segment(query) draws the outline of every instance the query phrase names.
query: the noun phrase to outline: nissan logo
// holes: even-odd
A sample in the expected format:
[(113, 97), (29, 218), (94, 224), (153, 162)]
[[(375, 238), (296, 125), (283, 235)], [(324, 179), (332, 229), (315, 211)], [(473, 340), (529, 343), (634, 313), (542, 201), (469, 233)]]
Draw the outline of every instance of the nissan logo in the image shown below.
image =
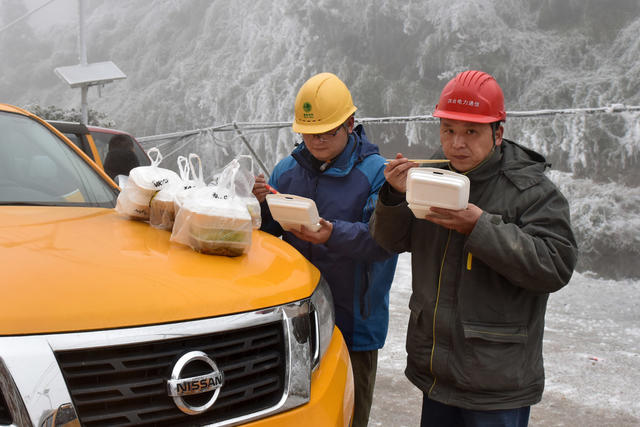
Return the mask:
[[(214, 403), (217, 399), (221, 388), (224, 382), (224, 376), (223, 372), (219, 370), (215, 362), (203, 352), (199, 351), (192, 351), (181, 356), (175, 364), (171, 373), (171, 377), (167, 382), (168, 395), (172, 398), (177, 407), (183, 412), (190, 415), (196, 415), (207, 411)], [(206, 399), (205, 393), (211, 394), (210, 398)], [(183, 372), (187, 373), (183, 377)], [(194, 374), (198, 375), (190, 376)]]

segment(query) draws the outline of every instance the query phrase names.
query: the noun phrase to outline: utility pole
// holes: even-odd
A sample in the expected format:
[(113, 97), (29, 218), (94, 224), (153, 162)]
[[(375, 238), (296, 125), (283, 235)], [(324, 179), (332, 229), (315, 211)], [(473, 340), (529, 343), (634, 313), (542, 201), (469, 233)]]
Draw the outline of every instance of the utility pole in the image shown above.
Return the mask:
[(86, 125), (88, 124), (88, 103), (87, 99), (89, 86), (101, 86), (116, 80), (125, 79), (126, 75), (111, 61), (107, 61), (89, 64), (87, 60), (87, 53), (85, 37), (85, 0), (78, 0), (78, 14), (79, 18), (78, 29), (79, 65), (58, 67), (54, 69), (55, 73), (72, 88), (81, 88), (81, 122)]
[[(87, 67), (87, 56), (84, 29), (84, 0), (78, 0), (79, 26), (78, 38), (80, 58), (80, 66)], [(81, 87), (81, 123), (88, 125), (88, 103), (87, 98), (89, 85), (84, 83)]]

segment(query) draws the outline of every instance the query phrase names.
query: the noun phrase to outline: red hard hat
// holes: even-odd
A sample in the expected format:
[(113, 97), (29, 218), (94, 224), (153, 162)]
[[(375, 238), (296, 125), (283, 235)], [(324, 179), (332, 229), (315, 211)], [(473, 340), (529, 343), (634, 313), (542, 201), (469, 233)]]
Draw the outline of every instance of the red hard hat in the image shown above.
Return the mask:
[(504, 109), (504, 95), (496, 80), (490, 75), (484, 72), (471, 70), (460, 73), (446, 84), (442, 92), (438, 103), (433, 114), (434, 117), (458, 120), (479, 123), (490, 123), (506, 120), (506, 113)]

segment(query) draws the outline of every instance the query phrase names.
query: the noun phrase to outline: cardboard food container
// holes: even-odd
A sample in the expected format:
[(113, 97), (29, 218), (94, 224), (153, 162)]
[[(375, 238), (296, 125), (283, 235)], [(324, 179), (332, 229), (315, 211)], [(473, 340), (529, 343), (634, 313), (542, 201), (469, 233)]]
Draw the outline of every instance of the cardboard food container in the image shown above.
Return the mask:
[(406, 197), (409, 207), (417, 218), (423, 218), (427, 215), (431, 214), (429, 208), (433, 206), (454, 210), (458, 210), (465, 209), (468, 204), (470, 181), (466, 176), (449, 170), (427, 167), (422, 168), (413, 168), (408, 171)]
[(132, 169), (124, 187), (119, 195), (116, 210), (122, 215), (131, 219), (144, 220), (149, 220), (150, 214), (150, 207), (151, 201), (159, 191), (173, 185), (181, 180), (176, 173), (170, 170), (151, 166), (140, 166)]
[(116, 211), (129, 219), (136, 220), (148, 220), (150, 215), (149, 202), (143, 203), (139, 203), (138, 198), (134, 197), (135, 201), (130, 198), (130, 193), (123, 191), (118, 195), (116, 207)]
[(295, 195), (278, 193), (280, 194), (267, 194), (266, 199), (273, 218), (278, 221), (284, 230), (288, 231), (293, 230), (300, 231), (302, 225), (313, 231), (317, 231), (320, 227), (319, 220), (320, 220), (315, 202), (311, 199)]
[(175, 205), (173, 199), (168, 200), (168, 196), (164, 198), (162, 195), (163, 191), (159, 191), (150, 203), (149, 219), (150, 225), (156, 228), (168, 230), (172, 230), (175, 218)]
[(138, 186), (131, 180), (129, 180), (118, 196), (117, 200), (116, 211), (126, 218), (136, 220), (148, 220), (150, 215), (150, 201), (158, 190), (145, 189)]

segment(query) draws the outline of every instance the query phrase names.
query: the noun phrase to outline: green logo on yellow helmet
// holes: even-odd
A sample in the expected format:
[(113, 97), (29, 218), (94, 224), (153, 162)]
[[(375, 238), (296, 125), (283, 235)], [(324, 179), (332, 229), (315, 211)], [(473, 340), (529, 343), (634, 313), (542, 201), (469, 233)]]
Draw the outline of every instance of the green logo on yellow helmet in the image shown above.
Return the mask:
[(303, 106), (303, 110), (308, 113), (309, 112), (311, 111), (312, 107), (310, 103), (308, 102), (304, 102), (302, 108)]

